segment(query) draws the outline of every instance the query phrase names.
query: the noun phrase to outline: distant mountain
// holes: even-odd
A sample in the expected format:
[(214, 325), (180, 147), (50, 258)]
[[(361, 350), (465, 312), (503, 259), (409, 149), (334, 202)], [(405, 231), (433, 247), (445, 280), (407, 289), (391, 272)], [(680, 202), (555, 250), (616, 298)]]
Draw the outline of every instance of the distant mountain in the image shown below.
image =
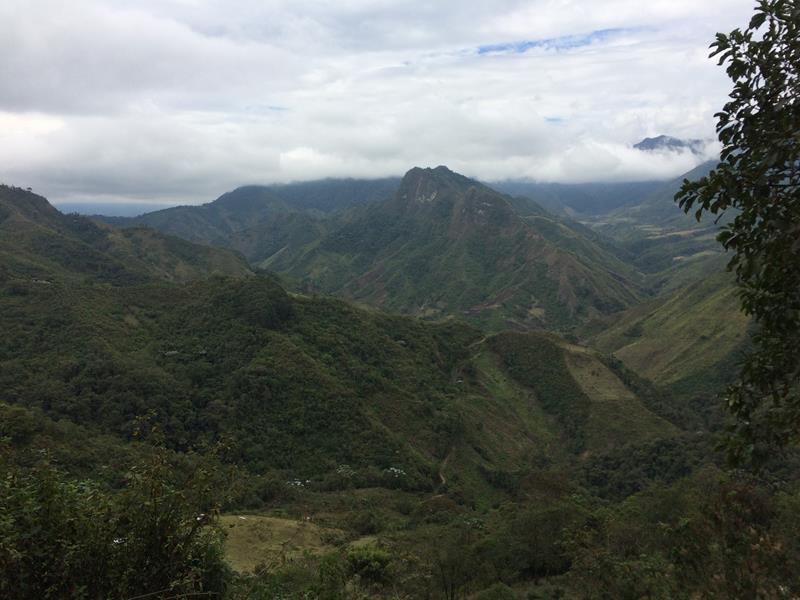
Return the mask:
[[(540, 209), (529, 209), (529, 220), (517, 213), (509, 197), (443, 167), (432, 169), (414, 168), (406, 174), (394, 198), (354, 209), (317, 242), (294, 252), (281, 252), (258, 265), (303, 280), (306, 288), (333, 293), (381, 308), (429, 317), (460, 315), (493, 328), (543, 326), (561, 328), (595, 315), (614, 312), (635, 303), (640, 298), (633, 271), (581, 232), (562, 228), (559, 221)], [(560, 248), (561, 240), (569, 240), (570, 247)]]
[(678, 152), (679, 151), (688, 150), (695, 154), (702, 154), (705, 144), (703, 140), (695, 139), (684, 140), (665, 135), (661, 135), (653, 138), (646, 138), (633, 146), (636, 149), (647, 152), (668, 151)]
[(151, 230), (138, 228), (122, 230), (100, 225), (85, 217), (61, 214), (45, 198), (19, 188), (0, 185), (0, 277), (43, 281), (89, 277), (116, 285), (139, 284), (154, 279), (179, 282), (208, 277), (214, 274), (240, 276), (253, 274), (243, 258), (228, 251), (195, 244)]
[(401, 181), (397, 177), (371, 180), (343, 179), (332, 179), (271, 186), (244, 186), (224, 194), (213, 202), (196, 206), (180, 206), (152, 212), (131, 218), (118, 217), (102, 218), (107, 222), (121, 227), (146, 226), (193, 241), (222, 246), (244, 251), (252, 261), (255, 257), (247, 251), (252, 247), (252, 240), (259, 228), (265, 229), (265, 233), (276, 230), (275, 221), (283, 219), (290, 213), (302, 214), (308, 223), (335, 212), (357, 205), (383, 200), (393, 195)]
[(619, 216), (625, 215), (641, 223), (682, 228), (686, 226), (697, 226), (698, 222), (693, 215), (684, 212), (675, 201), (675, 196), (680, 189), (684, 180), (695, 181), (707, 175), (717, 165), (716, 161), (708, 161), (683, 174), (667, 182), (662, 182), (660, 186), (645, 197), (638, 203), (612, 213)]
[(110, 217), (135, 217), (147, 213), (170, 208), (174, 204), (162, 203), (126, 202), (113, 203), (107, 202), (59, 202), (54, 205), (57, 209), (66, 214), (75, 213), (91, 217), (99, 216)]

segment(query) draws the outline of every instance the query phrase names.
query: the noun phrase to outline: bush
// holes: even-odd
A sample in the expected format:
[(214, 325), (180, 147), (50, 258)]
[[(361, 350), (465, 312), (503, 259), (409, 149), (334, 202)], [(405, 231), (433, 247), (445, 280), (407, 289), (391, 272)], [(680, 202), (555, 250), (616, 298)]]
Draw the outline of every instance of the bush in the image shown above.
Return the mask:
[(365, 580), (376, 583), (384, 583), (390, 579), (390, 567), (392, 559), (391, 555), (387, 550), (373, 546), (362, 546), (351, 549), (347, 555), (348, 566), (351, 574), (358, 575)]
[(229, 571), (223, 560), (220, 534), (213, 525), (212, 506), (206, 503), (200, 488), (178, 489), (167, 483), (163, 461), (155, 457), (154, 462), (142, 466), (132, 474), (123, 490), (111, 493), (90, 482), (69, 480), (46, 461), (31, 469), (21, 469), (4, 460), (0, 465), (0, 597), (12, 599), (71, 598), (127, 598), (141, 595), (210, 593), (223, 594), (229, 579)]
[(373, 535), (385, 530), (386, 521), (385, 516), (374, 510), (364, 510), (352, 514), (348, 519), (348, 526), (359, 535)]

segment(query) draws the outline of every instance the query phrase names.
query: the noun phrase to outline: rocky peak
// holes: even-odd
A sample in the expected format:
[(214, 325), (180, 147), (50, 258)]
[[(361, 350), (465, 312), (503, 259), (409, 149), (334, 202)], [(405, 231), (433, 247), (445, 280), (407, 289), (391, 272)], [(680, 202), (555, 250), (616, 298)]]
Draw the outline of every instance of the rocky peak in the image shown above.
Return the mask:
[(446, 222), (451, 235), (459, 234), (476, 227), (482, 229), (489, 225), (504, 228), (514, 225), (518, 219), (507, 199), (501, 194), (479, 182), (454, 172), (444, 166), (433, 168), (413, 168), (404, 176), (394, 201), (394, 206), (403, 216), (412, 215), (416, 219), (424, 219), (427, 223)]
[(465, 192), (471, 187), (480, 186), (478, 182), (458, 174), (443, 166), (439, 166), (435, 168), (424, 168), (416, 167), (407, 172), (402, 181), (398, 193), (398, 198), (404, 203), (409, 205), (416, 204), (430, 204), (443, 197)]
[(646, 138), (633, 146), (635, 149), (646, 152), (657, 152), (664, 151), (679, 152), (684, 150), (688, 150), (695, 154), (701, 154), (703, 150), (704, 144), (703, 140), (695, 139), (684, 140), (665, 135), (661, 135), (653, 138)]

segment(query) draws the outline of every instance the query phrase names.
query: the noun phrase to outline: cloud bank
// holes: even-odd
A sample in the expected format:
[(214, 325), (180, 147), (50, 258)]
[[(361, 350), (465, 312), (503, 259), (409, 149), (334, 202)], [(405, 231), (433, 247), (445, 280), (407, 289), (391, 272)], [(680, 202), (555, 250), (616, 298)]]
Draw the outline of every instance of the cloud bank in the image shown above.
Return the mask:
[[(752, 0), (652, 0), (646, 3), (629, 0), (522, 0), (407, 2), (380, 0), (302, 1), (122, 0), (4, 0), (0, 12), (0, 181), (35, 189), (57, 202), (117, 201), (204, 202), (237, 185), (347, 176), (372, 177), (401, 174), (413, 165), (444, 165), (483, 180), (514, 178), (569, 182), (633, 180), (675, 177), (702, 159), (690, 153), (645, 154), (630, 147), (642, 138), (663, 133), (686, 138), (714, 138), (714, 114), (724, 102), (730, 86), (723, 71), (706, 57), (714, 33), (745, 25), (753, 8)], [(718, 150), (710, 143), (708, 158)]]

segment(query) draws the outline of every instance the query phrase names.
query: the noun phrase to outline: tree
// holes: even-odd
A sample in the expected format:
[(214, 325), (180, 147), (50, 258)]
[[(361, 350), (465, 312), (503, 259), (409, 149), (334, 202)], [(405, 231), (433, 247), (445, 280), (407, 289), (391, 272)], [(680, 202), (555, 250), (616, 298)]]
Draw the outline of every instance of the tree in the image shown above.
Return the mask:
[(743, 311), (752, 316), (757, 327), (752, 350), (745, 360), (738, 382), (727, 391), (727, 404), (735, 419), (728, 446), (734, 461), (760, 463), (774, 450), (796, 442), (800, 436), (800, 394), (797, 387), (800, 374), (800, 10), (797, 0), (759, 0), (749, 26), (743, 31), (736, 29), (728, 35), (718, 34), (710, 55), (726, 66), (734, 87), (722, 111), (716, 114), (718, 137), (723, 146), (718, 166), (698, 182), (685, 181), (675, 199), (686, 212), (695, 209), (698, 220), (703, 213), (733, 216), (717, 238), (732, 255), (728, 268), (736, 273)]

